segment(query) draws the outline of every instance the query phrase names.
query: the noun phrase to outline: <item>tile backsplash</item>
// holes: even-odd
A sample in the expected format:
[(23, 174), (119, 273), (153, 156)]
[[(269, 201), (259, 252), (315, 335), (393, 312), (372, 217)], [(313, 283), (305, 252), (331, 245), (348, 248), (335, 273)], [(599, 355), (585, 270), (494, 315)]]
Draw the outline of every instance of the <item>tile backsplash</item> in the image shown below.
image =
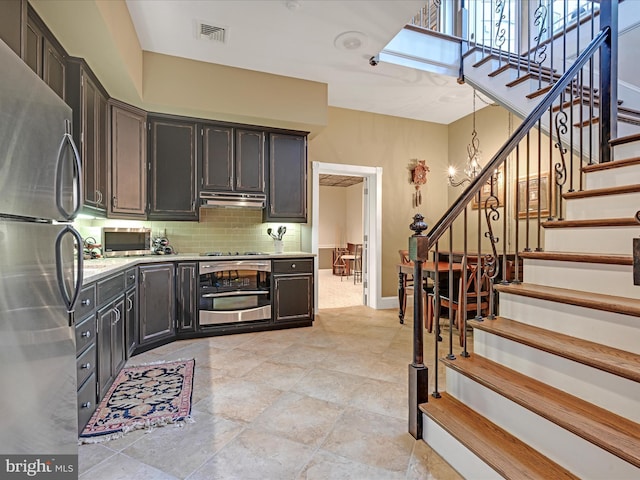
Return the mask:
[(101, 242), (101, 227), (142, 227), (151, 228), (153, 237), (166, 236), (177, 253), (191, 254), (211, 251), (234, 252), (258, 251), (272, 254), (274, 250), (274, 241), (267, 233), (267, 229), (272, 228), (275, 232), (280, 225), (286, 225), (287, 231), (283, 238), (285, 252), (294, 252), (301, 251), (301, 225), (294, 223), (262, 223), (262, 210), (226, 208), (202, 208), (200, 212), (200, 220), (196, 222), (162, 221), (146, 221), (78, 218), (73, 224), (83, 238), (94, 237), (98, 243)]

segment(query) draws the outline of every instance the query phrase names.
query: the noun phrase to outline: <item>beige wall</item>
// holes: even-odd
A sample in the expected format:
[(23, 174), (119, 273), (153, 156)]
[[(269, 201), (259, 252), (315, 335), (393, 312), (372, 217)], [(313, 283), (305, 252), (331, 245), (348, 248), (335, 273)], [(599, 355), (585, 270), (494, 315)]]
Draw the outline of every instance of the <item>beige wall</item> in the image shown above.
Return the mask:
[(346, 245), (346, 195), (347, 191), (344, 187), (330, 186), (320, 186), (319, 197), (318, 239), (319, 248), (334, 248)]
[[(365, 166), (382, 167), (382, 210), (381, 215), (382, 235), (381, 250), (382, 266), (382, 297), (397, 295), (397, 276), (398, 250), (407, 248), (409, 236), (413, 233), (409, 229), (414, 214), (421, 213), (429, 225), (433, 224), (448, 207), (446, 179), (446, 168), (448, 161), (448, 127), (444, 125), (336, 108), (329, 108), (328, 125), (321, 133), (309, 142), (309, 161)], [(409, 163), (416, 158), (425, 160), (430, 169), (427, 183), (423, 188), (423, 204), (417, 209), (413, 207), (412, 196), (416, 189), (410, 183)]]

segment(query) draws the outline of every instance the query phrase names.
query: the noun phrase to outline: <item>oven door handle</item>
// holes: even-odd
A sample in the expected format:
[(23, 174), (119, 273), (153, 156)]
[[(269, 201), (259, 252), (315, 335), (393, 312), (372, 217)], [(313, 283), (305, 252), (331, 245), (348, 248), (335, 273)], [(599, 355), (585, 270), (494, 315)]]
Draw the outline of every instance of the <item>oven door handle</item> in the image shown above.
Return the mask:
[(258, 295), (268, 295), (270, 291), (234, 291), (230, 292), (214, 293), (202, 294), (201, 297), (204, 298), (216, 298), (234, 296)]

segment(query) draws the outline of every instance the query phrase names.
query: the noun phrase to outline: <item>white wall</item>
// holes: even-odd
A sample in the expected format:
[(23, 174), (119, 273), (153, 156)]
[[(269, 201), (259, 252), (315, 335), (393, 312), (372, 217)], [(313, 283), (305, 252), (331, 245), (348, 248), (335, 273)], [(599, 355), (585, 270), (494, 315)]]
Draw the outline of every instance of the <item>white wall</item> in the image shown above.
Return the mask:
[(346, 210), (346, 189), (342, 187), (319, 186), (319, 221), (318, 242), (319, 248), (332, 248), (340, 246), (345, 246), (347, 241), (346, 232), (347, 217)]
[(319, 248), (331, 248), (344, 246), (348, 243), (363, 243), (363, 182), (349, 187), (338, 187), (320, 186), (319, 193)]

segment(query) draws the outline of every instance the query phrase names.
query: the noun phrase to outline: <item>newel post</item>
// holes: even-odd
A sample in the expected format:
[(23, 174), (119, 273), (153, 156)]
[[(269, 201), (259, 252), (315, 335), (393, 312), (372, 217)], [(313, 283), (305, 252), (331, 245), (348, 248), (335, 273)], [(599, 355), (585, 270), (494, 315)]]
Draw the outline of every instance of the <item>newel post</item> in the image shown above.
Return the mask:
[(423, 309), (422, 266), (424, 261), (428, 259), (428, 238), (421, 233), (428, 228), (420, 214), (415, 214), (413, 223), (408, 227), (415, 232), (409, 239), (409, 258), (414, 264), (414, 296), (413, 329), (413, 362), (408, 366), (409, 374), (409, 433), (416, 439), (422, 438), (422, 415), (419, 409), (419, 404), (428, 402), (428, 368), (424, 365), (423, 320), (424, 314)]

